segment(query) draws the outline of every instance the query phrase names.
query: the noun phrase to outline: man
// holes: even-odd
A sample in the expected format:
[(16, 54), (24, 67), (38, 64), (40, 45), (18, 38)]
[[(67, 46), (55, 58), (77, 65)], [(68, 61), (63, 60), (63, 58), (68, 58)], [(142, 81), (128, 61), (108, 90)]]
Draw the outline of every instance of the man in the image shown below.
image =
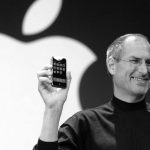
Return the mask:
[(71, 80), (71, 76), (68, 71), (67, 76), (68, 81), (66, 89), (57, 90), (51, 86), (51, 78), (52, 72), (50, 66), (46, 66), (38, 73), (39, 85), (39, 91), (45, 103), (45, 110), (42, 129), (38, 144), (33, 148), (36, 150), (58, 150), (56, 149), (65, 150), (131, 150), (150, 150), (150, 105), (146, 101), (146, 93), (148, 92), (150, 79), (150, 45), (146, 37), (140, 34), (127, 34), (120, 37), (113, 42), (109, 47), (107, 51), (107, 57), (106, 62), (108, 70), (112, 77), (114, 91), (112, 99), (107, 103), (96, 108), (84, 110), (77, 113), (68, 119), (60, 128), (58, 133), (58, 126), (64, 103), (67, 98), (67, 96)]

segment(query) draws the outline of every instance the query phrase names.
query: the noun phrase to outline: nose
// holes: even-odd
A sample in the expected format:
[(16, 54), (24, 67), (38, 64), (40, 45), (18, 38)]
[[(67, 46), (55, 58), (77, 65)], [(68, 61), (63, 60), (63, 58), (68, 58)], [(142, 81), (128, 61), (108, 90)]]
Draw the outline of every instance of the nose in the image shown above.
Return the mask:
[(148, 69), (146, 64), (145, 61), (142, 63), (141, 64), (139, 67), (139, 72), (143, 74), (147, 74), (148, 73)]

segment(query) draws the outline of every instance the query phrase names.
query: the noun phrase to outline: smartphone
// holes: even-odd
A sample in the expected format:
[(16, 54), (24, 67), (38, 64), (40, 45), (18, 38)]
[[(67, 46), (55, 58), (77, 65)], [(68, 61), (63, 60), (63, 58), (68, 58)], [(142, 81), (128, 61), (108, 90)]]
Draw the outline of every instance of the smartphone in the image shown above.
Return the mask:
[(55, 56), (55, 58), (53, 55), (52, 60), (52, 73), (53, 71), (52, 78), (52, 85), (53, 87), (62, 88), (66, 88), (67, 83), (66, 76), (66, 67), (67, 69), (66, 63), (67, 65), (66, 60), (66, 58), (62, 58), (58, 57)]

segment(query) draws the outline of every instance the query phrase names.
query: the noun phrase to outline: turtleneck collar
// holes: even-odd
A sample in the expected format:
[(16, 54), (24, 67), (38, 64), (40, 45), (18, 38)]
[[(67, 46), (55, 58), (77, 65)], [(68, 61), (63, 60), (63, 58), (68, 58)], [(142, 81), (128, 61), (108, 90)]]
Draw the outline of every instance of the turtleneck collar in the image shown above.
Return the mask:
[(146, 103), (145, 98), (139, 102), (135, 103), (129, 103), (119, 99), (117, 97), (113, 96), (112, 100), (112, 104), (116, 110), (124, 112), (127, 111), (143, 110), (146, 110)]

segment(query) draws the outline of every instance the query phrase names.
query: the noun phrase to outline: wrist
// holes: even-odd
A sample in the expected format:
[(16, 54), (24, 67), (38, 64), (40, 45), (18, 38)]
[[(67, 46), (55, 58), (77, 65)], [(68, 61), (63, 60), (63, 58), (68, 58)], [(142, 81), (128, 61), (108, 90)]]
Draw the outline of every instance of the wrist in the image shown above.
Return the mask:
[(45, 114), (60, 114), (62, 112), (63, 106), (47, 107), (49, 106), (45, 105), (45, 106)]
[(55, 108), (56, 109), (52, 108), (54, 109), (46, 107), (45, 108), (45, 109), (43, 121), (42, 129), (40, 137), (41, 140), (51, 142), (49, 141), (53, 142), (51, 141), (57, 141), (58, 137), (58, 129), (59, 123), (61, 112), (60, 110)]
[(56, 108), (50, 108), (45, 106), (44, 115), (44, 119), (53, 121), (54, 122), (52, 123), (59, 124), (60, 117), (62, 112), (62, 107), (56, 107), (58, 108), (54, 107)]

